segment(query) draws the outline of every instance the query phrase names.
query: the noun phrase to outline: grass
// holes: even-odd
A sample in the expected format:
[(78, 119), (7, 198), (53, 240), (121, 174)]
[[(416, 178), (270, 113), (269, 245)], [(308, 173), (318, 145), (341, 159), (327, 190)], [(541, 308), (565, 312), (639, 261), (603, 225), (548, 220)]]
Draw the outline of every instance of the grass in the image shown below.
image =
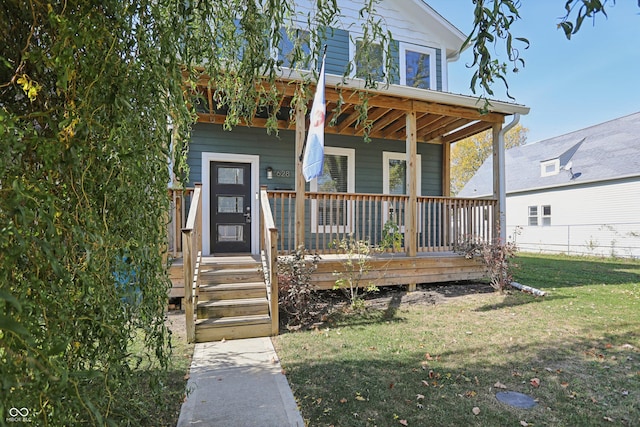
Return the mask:
[[(578, 258), (521, 254), (517, 260), (521, 267), (515, 274), (516, 281), (549, 292), (544, 299), (513, 291), (505, 295), (487, 292), (446, 299), (445, 303), (433, 305), (402, 305), (398, 308), (370, 309), (361, 314), (334, 316), (318, 330), (284, 334), (273, 340), (305, 421), (311, 426), (394, 426), (526, 425), (579, 426), (637, 425), (640, 419), (640, 261)], [(494, 395), (503, 389), (529, 394), (538, 402), (533, 409), (518, 409), (499, 402)]]

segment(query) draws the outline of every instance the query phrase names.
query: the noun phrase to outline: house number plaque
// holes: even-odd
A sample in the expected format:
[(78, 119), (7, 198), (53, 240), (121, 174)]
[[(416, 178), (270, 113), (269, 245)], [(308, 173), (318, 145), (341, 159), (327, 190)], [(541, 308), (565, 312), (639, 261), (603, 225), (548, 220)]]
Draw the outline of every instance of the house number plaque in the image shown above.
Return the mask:
[(274, 170), (274, 175), (277, 177), (287, 177), (285, 178), (291, 177), (291, 171), (289, 170)]

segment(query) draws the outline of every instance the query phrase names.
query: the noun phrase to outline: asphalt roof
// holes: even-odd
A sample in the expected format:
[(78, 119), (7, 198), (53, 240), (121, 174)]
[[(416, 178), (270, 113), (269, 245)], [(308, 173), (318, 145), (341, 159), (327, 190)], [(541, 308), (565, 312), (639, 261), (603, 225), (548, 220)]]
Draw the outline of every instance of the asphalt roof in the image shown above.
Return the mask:
[[(554, 187), (576, 185), (592, 182), (630, 177), (640, 177), (640, 112), (633, 114), (539, 142), (509, 149), (505, 154), (506, 193)], [(491, 195), (493, 178), (492, 166), (493, 160), (491, 155), (460, 192), (458, 197), (482, 197)], [(560, 169), (557, 174), (549, 176), (541, 176), (541, 163), (558, 159)]]

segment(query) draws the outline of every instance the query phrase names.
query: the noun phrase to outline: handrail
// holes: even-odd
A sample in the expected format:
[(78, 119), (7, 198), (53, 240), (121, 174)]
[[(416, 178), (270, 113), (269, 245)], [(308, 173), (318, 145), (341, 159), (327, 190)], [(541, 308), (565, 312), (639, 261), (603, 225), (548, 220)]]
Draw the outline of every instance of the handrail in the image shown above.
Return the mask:
[(268, 302), (271, 319), (272, 335), (277, 335), (279, 331), (279, 323), (278, 302), (279, 296), (278, 292), (277, 261), (277, 252), (278, 230), (275, 226), (266, 187), (262, 187), (260, 193), (260, 214), (262, 227), (260, 233), (260, 239), (263, 269), (266, 286)]
[(187, 340), (190, 344), (195, 341), (195, 327), (194, 308), (198, 302), (198, 275), (201, 257), (202, 245), (202, 240), (201, 213), (202, 207), (201, 196), (202, 184), (196, 184), (190, 206), (186, 224), (182, 231), (183, 267), (185, 296), (184, 300), (185, 310)]
[(186, 226), (186, 222), (187, 200), (191, 198), (193, 194), (194, 188), (169, 188), (168, 193), (170, 200), (170, 219), (167, 225), (167, 236), (169, 245), (168, 252), (174, 258), (179, 258), (182, 254), (181, 230)]
[[(331, 242), (352, 236), (357, 239), (367, 239), (372, 244), (380, 244), (393, 232), (402, 234), (400, 247), (395, 246), (386, 250), (392, 252), (406, 251), (404, 235), (409, 231), (417, 234), (417, 252), (446, 252), (454, 250), (457, 244), (465, 239), (472, 238), (487, 241), (492, 240), (496, 205), (496, 201), (492, 199), (455, 198), (440, 196), (419, 196), (415, 207), (418, 221), (416, 230), (409, 230), (404, 218), (409, 208), (409, 196), (372, 193), (353, 193), (305, 192), (306, 205), (307, 231), (305, 235), (305, 248), (317, 253), (330, 253), (335, 252)], [(268, 195), (273, 211), (275, 224), (280, 228), (278, 249), (282, 254), (294, 249), (294, 240), (295, 227), (292, 220), (295, 216), (296, 193), (289, 190), (269, 190)]]

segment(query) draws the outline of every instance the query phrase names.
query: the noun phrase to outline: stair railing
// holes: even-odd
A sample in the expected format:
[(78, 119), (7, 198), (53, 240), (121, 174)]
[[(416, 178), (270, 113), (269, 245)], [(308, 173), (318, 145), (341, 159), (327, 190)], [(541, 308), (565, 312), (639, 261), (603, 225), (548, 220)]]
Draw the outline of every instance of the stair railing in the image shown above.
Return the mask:
[(260, 193), (260, 214), (261, 222), (260, 235), (261, 255), (263, 268), (264, 278), (266, 286), (271, 322), (271, 327), (272, 335), (277, 335), (279, 331), (278, 294), (277, 261), (277, 252), (278, 230), (275, 226), (267, 192), (267, 186), (262, 186)]
[(183, 268), (185, 296), (184, 300), (185, 310), (187, 341), (191, 343), (195, 342), (195, 326), (194, 307), (196, 307), (198, 302), (198, 276), (202, 253), (202, 200), (201, 196), (202, 188), (202, 183), (196, 183), (193, 193), (186, 224), (182, 231)]

